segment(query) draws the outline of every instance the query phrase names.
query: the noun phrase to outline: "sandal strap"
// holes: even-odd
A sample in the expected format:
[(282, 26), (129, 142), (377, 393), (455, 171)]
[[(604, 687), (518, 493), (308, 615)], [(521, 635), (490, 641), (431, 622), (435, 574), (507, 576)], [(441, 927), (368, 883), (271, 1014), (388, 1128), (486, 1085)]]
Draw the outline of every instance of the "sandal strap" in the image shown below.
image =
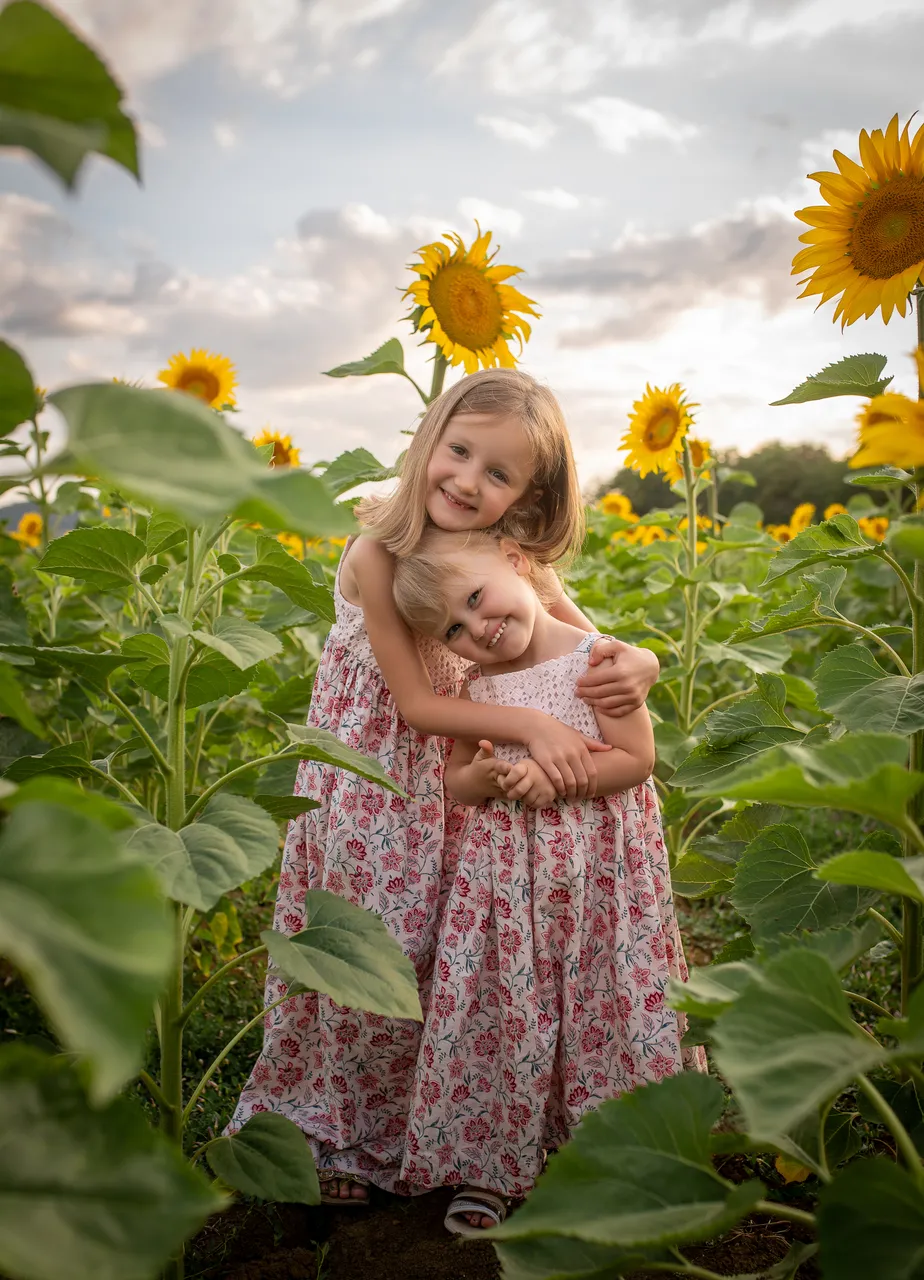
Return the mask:
[(476, 1228), (467, 1223), (453, 1221), (469, 1213), (480, 1214), (494, 1219), (495, 1225), (500, 1225), (506, 1218), (509, 1201), (505, 1197), (485, 1189), (470, 1187), (462, 1190), (450, 1203), (445, 1216), (445, 1224), (449, 1229), (463, 1227), (462, 1234), (481, 1234), (483, 1228)]

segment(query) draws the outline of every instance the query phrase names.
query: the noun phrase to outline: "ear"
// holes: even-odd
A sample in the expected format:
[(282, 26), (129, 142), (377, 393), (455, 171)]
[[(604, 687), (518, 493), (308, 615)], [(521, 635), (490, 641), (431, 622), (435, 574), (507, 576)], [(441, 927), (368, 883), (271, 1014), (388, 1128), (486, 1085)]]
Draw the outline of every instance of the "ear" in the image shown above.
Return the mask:
[(517, 542), (509, 538), (502, 538), (499, 543), (501, 551), (519, 576), (529, 577), (532, 569), (531, 563)]

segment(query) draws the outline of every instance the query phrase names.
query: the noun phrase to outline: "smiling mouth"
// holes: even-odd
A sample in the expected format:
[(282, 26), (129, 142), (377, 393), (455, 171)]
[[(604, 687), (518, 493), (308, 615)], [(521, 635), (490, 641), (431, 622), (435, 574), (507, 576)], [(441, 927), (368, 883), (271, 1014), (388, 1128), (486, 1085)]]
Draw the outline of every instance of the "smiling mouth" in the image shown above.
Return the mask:
[(466, 503), (461, 500), (456, 498), (441, 486), (440, 491), (450, 506), (461, 511), (470, 511), (476, 509), (470, 504)]
[(509, 619), (504, 619), (493, 634), (486, 647), (491, 650), (498, 642), (504, 633), (507, 627)]

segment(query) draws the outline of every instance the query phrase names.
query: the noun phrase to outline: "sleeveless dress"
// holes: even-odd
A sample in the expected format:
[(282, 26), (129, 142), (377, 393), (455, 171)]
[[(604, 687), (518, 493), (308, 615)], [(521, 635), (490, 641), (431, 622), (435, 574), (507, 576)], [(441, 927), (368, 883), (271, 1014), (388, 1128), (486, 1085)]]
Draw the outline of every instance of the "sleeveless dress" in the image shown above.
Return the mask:
[[(515, 1196), (526, 1193), (541, 1170), (545, 1151), (562, 1145), (585, 1111), (638, 1085), (679, 1071), (683, 1064), (679, 1016), (664, 1003), (668, 978), (687, 978), (674, 909), (656, 791), (650, 779), (630, 792), (537, 810), (495, 799), (470, 810), (459, 853), (458, 869), (448, 893), (412, 1103), (402, 1176), (413, 1189), (467, 1183)], [(539, 708), (587, 735), (602, 738), (592, 711), (574, 693), (596, 636), (590, 634), (570, 653), (521, 672), (468, 676), (470, 698), (478, 702)], [(525, 755), (522, 746), (497, 744), (497, 756), (514, 762)], [(702, 1070), (703, 1052), (693, 1051), (686, 1064)]]
[[(321, 806), (291, 821), (285, 842), (273, 927), (289, 936), (305, 928), (304, 891), (322, 888), (378, 913), (413, 964), (418, 975), (422, 1008), (426, 1011), (448, 855), (465, 814), (443, 796), (445, 740), (416, 732), (402, 719), (373, 656), (361, 608), (345, 599), (339, 587), (343, 556), (335, 580), (336, 621), (324, 643), (307, 723), (333, 732), (342, 742), (379, 761), (412, 800), (404, 800), (348, 772), (324, 764), (302, 761), (294, 793), (318, 800)], [(308, 1136), (319, 1168), (363, 1176), (384, 1189), (402, 1191), (398, 1180), (421, 1029), (420, 1022), (388, 1018), (339, 1006), (327, 997), (312, 993), (294, 996), (266, 1014), (263, 1050), (245, 1086), (227, 1131), (236, 1132), (255, 1112), (278, 1111), (299, 1125)], [(466, 665), (438, 642), (421, 638), (418, 644), (437, 694), (457, 695)], [(270, 964), (264, 991), (267, 1006), (286, 993), (286, 984)]]

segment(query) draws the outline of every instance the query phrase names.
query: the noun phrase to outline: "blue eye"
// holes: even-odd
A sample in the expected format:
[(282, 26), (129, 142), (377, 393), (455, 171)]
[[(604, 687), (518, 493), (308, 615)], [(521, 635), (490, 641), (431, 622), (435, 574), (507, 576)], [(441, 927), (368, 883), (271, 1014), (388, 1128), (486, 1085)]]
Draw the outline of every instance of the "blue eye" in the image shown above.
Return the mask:
[(454, 624), (447, 630), (445, 638), (449, 642), (456, 637), (461, 629), (460, 624)]
[(449, 446), (452, 451), (459, 456), (465, 456), (466, 451), (463, 446), (454, 444)]
[(506, 484), (508, 483), (508, 478), (506, 474), (498, 470), (492, 470), (489, 474), (501, 483)]
[(468, 598), (467, 603), (468, 607), (473, 608), (476, 606), (481, 593), (481, 589), (477, 589), (472, 592)]

